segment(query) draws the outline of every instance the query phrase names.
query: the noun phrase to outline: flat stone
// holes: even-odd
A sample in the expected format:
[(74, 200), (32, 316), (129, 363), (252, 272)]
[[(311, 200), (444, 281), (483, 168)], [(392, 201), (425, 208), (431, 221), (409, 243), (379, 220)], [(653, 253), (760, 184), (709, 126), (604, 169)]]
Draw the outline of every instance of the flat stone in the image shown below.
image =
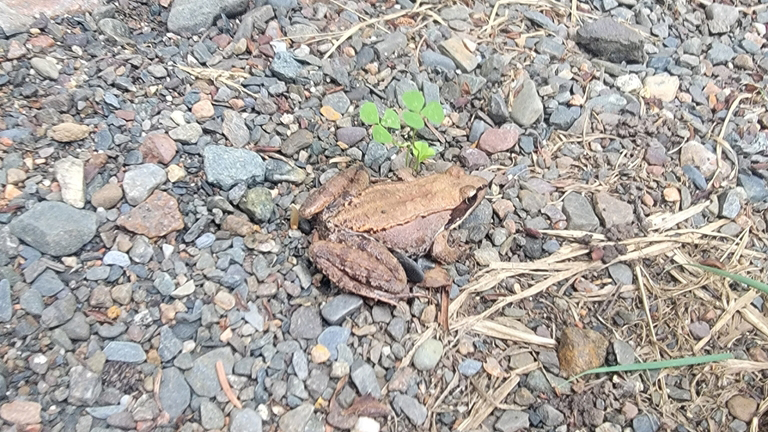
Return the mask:
[(54, 328), (62, 325), (69, 321), (73, 317), (77, 307), (77, 301), (74, 295), (70, 293), (64, 297), (57, 300), (49, 306), (44, 309), (39, 322), (46, 328)]
[(103, 351), (108, 361), (120, 361), (130, 363), (141, 363), (145, 361), (147, 357), (142, 347), (137, 343), (131, 342), (113, 341), (106, 344)]
[(0, 406), (0, 416), (4, 421), (18, 426), (29, 425), (33, 425), (41, 423), (41, 406), (39, 403), (32, 401), (15, 400), (9, 403), (6, 403)]
[(316, 307), (302, 306), (291, 314), (290, 331), (291, 336), (297, 339), (315, 339), (319, 336), (323, 329), (322, 321)]
[(634, 210), (633, 206), (616, 198), (605, 192), (600, 192), (593, 195), (594, 209), (597, 215), (603, 222), (606, 228), (611, 228), (615, 226), (628, 225), (634, 221)]
[(563, 213), (565, 214), (569, 230), (577, 230), (595, 232), (600, 226), (600, 222), (588, 200), (580, 194), (576, 193), (569, 193), (563, 201)]
[(143, 143), (138, 147), (143, 157), (144, 162), (151, 164), (161, 163), (166, 164), (170, 163), (176, 155), (177, 149), (175, 141), (168, 135), (164, 133), (153, 133), (146, 136)]
[(613, 63), (621, 63), (625, 61), (629, 63), (642, 63), (644, 56), (644, 40), (641, 35), (612, 18), (601, 18), (584, 25), (577, 30), (576, 42), (586, 50)]
[(361, 395), (370, 395), (378, 399), (381, 395), (381, 390), (374, 369), (367, 363), (358, 359), (351, 367), (350, 377)]
[(655, 432), (660, 428), (660, 423), (658, 419), (655, 415), (648, 413), (642, 413), (634, 418), (632, 421), (632, 428), (634, 432)]
[(425, 406), (416, 399), (407, 395), (397, 394), (394, 398), (392, 403), (395, 408), (399, 410), (416, 426), (422, 426), (426, 421), (428, 412)]
[(274, 76), (278, 78), (278, 79), (287, 83), (292, 83), (296, 79), (303, 68), (301, 64), (297, 61), (291, 53), (287, 51), (276, 52), (270, 66), (270, 70)]
[(161, 185), (168, 179), (165, 170), (158, 165), (149, 163), (140, 165), (126, 172), (123, 182), (123, 188), (126, 200), (130, 204), (134, 206), (138, 205), (148, 198), (157, 187)]
[(485, 130), (478, 143), (478, 148), (489, 154), (493, 154), (509, 150), (517, 144), (519, 137), (519, 132), (515, 129), (500, 129), (493, 128)]
[(337, 140), (349, 146), (353, 146), (359, 142), (367, 136), (367, 129), (360, 127), (344, 127), (336, 130), (336, 136)]
[(601, 366), (604, 362), (608, 346), (608, 342), (601, 334), (589, 329), (583, 329), (572, 327), (568, 327), (562, 331), (558, 348), (558, 357), (560, 364), (560, 371), (566, 378), (571, 377), (587, 370)]
[(7, 279), (3, 279), (0, 283), (0, 322), (4, 323), (10, 321), (13, 315), (13, 305), (11, 297), (10, 283)]
[(313, 139), (313, 135), (309, 130), (301, 129), (292, 134), (281, 143), (281, 150), (284, 155), (291, 156), (308, 147), (312, 144)]
[(202, 127), (196, 123), (188, 123), (190, 124), (185, 124), (174, 129), (169, 132), (169, 135), (173, 140), (181, 142), (185, 144), (196, 144), (199, 139), (203, 133)]
[(420, 53), (420, 57), (422, 64), (426, 67), (438, 69), (451, 72), (455, 71), (456, 67), (454, 61), (450, 58), (446, 56), (431, 50), (425, 50)]
[(202, 32), (212, 25), (215, 19), (223, 14), (231, 18), (244, 13), (247, 9), (249, 4), (248, 0), (175, 0), (168, 15), (167, 24), (168, 30), (175, 33), (184, 33), (197, 34)]
[(30, 60), (30, 66), (41, 76), (47, 79), (52, 80), (57, 80), (59, 77), (59, 72), (58, 68), (54, 62), (45, 58), (36, 57)]
[(735, 395), (729, 399), (726, 405), (731, 415), (737, 419), (747, 423), (751, 422), (757, 411), (758, 406), (758, 402), (752, 398), (741, 395)]
[(479, 372), (482, 368), (482, 362), (472, 359), (465, 359), (461, 361), (458, 367), (460, 373), (465, 376), (472, 376)]
[(374, 50), (378, 53), (379, 60), (384, 61), (391, 60), (397, 53), (402, 51), (407, 45), (408, 41), (406, 35), (399, 31), (394, 31), (386, 35), (385, 35), (383, 39), (374, 46)]
[(615, 263), (608, 267), (608, 271), (615, 283), (623, 285), (631, 285), (633, 282), (633, 273), (630, 267), (623, 263)]
[(55, 162), (54, 167), (55, 176), (61, 188), (62, 201), (76, 208), (83, 208), (85, 204), (84, 164), (82, 160), (69, 156)]
[(688, 327), (691, 335), (694, 339), (699, 340), (703, 339), (707, 337), (711, 334), (711, 330), (709, 324), (703, 321), (697, 321), (690, 323)]
[(536, 410), (537, 413), (542, 420), (546, 425), (551, 427), (560, 425), (565, 422), (565, 418), (564, 414), (551, 405), (547, 403), (545, 403)]
[(708, 22), (709, 31), (713, 34), (721, 34), (728, 33), (733, 25), (738, 22), (740, 15), (739, 11), (736, 7), (729, 5), (717, 3), (713, 3), (708, 5), (705, 11)]
[[(235, 409), (230, 413), (231, 422), (229, 426), (229, 432), (262, 432), (262, 420), (260, 415), (252, 409), (248, 408), (243, 409)], [(223, 412), (221, 417), (222, 425), (224, 420)], [(299, 432), (303, 432), (303, 429), (294, 429)], [(287, 431), (289, 429), (282, 429)]]
[(132, 43), (131, 37), (131, 30), (127, 25), (118, 19), (110, 18), (105, 18), (98, 21), (98, 27), (105, 35), (122, 44), (128, 44)]
[(91, 406), (95, 404), (101, 394), (102, 390), (101, 376), (92, 372), (83, 366), (78, 365), (69, 370), (69, 394), (67, 400), (69, 404), (77, 406)]
[(506, 410), (494, 425), (494, 429), (499, 432), (514, 432), (528, 428), (530, 425), (529, 414), (525, 412), (514, 410)]
[(337, 356), (337, 346), (346, 344), (351, 333), (350, 329), (346, 327), (336, 326), (331, 326), (324, 329), (317, 339), (318, 343), (328, 348), (331, 355), (330, 360), (336, 360)]
[(250, 142), (250, 132), (242, 116), (238, 113), (232, 110), (226, 110), (223, 114), (222, 132), (232, 145), (239, 148), (244, 146)]
[(13, 10), (10, 6), (3, 2), (0, 2), (0, 30), (9, 38), (20, 33), (26, 32), (30, 27), (34, 20), (34, 15), (27, 13), (19, 13), (19, 11)]
[(249, 185), (254, 185), (263, 181), (265, 176), (265, 163), (257, 153), (247, 150), (215, 145), (208, 145), (203, 152), (206, 178), (208, 182), (227, 191), (237, 184), (242, 183)]
[[(201, 425), (207, 430), (213, 430), (222, 429), (225, 425), (225, 416), (221, 409), (214, 403), (208, 400), (203, 400), (200, 404), (200, 413)], [(241, 417), (239, 410), (237, 410), (232, 414), (236, 418)], [(254, 420), (259, 423), (259, 430), (261, 430), (261, 418), (257, 416), (258, 420)], [(250, 418), (247, 423), (252, 423), (254, 419)], [(247, 431), (251, 429), (243, 429)]]
[(31, 288), (46, 297), (53, 296), (65, 288), (64, 283), (59, 278), (54, 271), (47, 269), (41, 274), (39, 275), (31, 285)]
[(181, 371), (174, 367), (163, 369), (159, 390), (159, 399), (164, 411), (168, 412), (171, 422), (180, 416), (189, 405), (191, 397), (190, 388), (185, 379)]
[(457, 67), (461, 69), (464, 73), (468, 73), (474, 70), (478, 66), (479, 62), (476, 56), (467, 49), (461, 39), (454, 37), (440, 43), (438, 47), (442, 53), (453, 60)]
[(330, 325), (339, 325), (349, 316), (359, 310), (363, 302), (361, 297), (350, 294), (342, 294), (330, 299), (327, 303), (322, 306), (321, 311), (322, 316)]
[(286, 432), (304, 432), (308, 422), (314, 411), (312, 404), (303, 404), (282, 415), (279, 420), (278, 423), (279, 430)]
[(207, 353), (201, 356), (194, 361), (192, 369), (185, 372), (185, 376), (189, 385), (197, 395), (205, 397), (212, 397), (222, 390), (217, 378), (215, 366), (218, 361), (222, 361), (224, 367), (225, 373), (231, 374), (234, 363), (234, 357), (230, 348), (218, 348)]
[(180, 230), (184, 228), (184, 222), (177, 202), (172, 196), (165, 192), (159, 191), (155, 191), (150, 197), (127, 213), (119, 217), (117, 221), (118, 225), (132, 232), (144, 235), (150, 238), (155, 238), (164, 236), (174, 231)]

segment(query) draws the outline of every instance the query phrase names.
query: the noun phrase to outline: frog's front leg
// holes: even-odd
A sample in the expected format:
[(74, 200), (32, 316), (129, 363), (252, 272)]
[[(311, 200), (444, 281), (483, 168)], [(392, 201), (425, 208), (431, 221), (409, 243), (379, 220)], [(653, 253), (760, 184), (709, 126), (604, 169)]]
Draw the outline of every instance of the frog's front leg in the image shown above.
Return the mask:
[(446, 230), (439, 233), (434, 240), (431, 248), (430, 255), (437, 261), (443, 264), (451, 264), (463, 258), (466, 255), (468, 247), (461, 245), (457, 245), (453, 246), (449, 244), (449, 231)]
[(302, 218), (309, 219), (324, 210), (335, 201), (344, 201), (345, 197), (353, 197), (370, 186), (370, 177), (362, 164), (358, 164), (338, 174), (330, 179), (323, 185), (310, 193), (300, 208), (299, 213)]
[(328, 240), (313, 242), (308, 251), (310, 258), (321, 271), (334, 283), (342, 289), (361, 296), (379, 300), (396, 306), (399, 299), (412, 297), (408, 291), (407, 278), (404, 270), (392, 253), (382, 244), (372, 238), (358, 234), (342, 232), (333, 234)]

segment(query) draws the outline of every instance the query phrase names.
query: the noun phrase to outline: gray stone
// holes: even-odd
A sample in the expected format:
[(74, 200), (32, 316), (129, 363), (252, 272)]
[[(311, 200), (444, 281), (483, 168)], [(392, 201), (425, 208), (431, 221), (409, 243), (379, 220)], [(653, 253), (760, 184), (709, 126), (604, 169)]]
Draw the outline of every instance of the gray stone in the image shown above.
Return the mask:
[(9, 281), (7, 279), (3, 279), (0, 283), (0, 322), (7, 322), (11, 320), (13, 313), (13, 304), (11, 298), (11, 293)]
[(384, 36), (384, 39), (377, 43), (374, 47), (374, 49), (377, 53), (379, 57), (379, 60), (383, 62), (391, 59), (398, 51), (402, 51), (407, 45), (407, 39), (406, 35), (399, 31), (394, 31)]
[(31, 289), (38, 291), (41, 295), (46, 297), (53, 296), (65, 288), (64, 284), (52, 270), (46, 269), (31, 285)]
[(598, 216), (603, 221), (605, 228), (610, 228), (615, 226), (628, 225), (634, 221), (634, 211), (633, 206), (620, 200), (615, 198), (609, 194), (604, 192), (594, 194), (594, 209)]
[(64, 324), (72, 318), (77, 308), (77, 301), (74, 295), (70, 293), (64, 297), (57, 300), (43, 311), (40, 322), (45, 328), (53, 328)]
[(243, 197), (239, 204), (240, 209), (251, 218), (252, 221), (256, 223), (261, 223), (269, 221), (275, 207), (273, 200), (272, 195), (270, 190), (262, 187), (256, 187), (248, 190)]
[(494, 425), (495, 430), (499, 432), (514, 432), (528, 428), (530, 425), (529, 414), (525, 412), (514, 410), (506, 410)]
[(143, 363), (146, 359), (146, 354), (139, 343), (119, 341), (112, 341), (107, 344), (103, 350), (104, 353), (108, 361), (118, 361), (130, 363)]
[(200, 33), (210, 27), (216, 18), (222, 14), (224, 14), (229, 17), (234, 17), (245, 12), (249, 4), (248, 0), (175, 0), (172, 4), (167, 23), (168, 30), (175, 33), (188, 33), (195, 34)]
[(232, 110), (226, 110), (223, 114), (222, 132), (229, 141), (236, 147), (243, 147), (249, 143), (250, 139), (250, 132), (242, 116), (238, 113)]
[(707, 187), (707, 183), (706, 179), (699, 169), (698, 169), (692, 165), (683, 165), (682, 170), (683, 172), (694, 185), (694, 186), (700, 190), (705, 190)]
[(315, 339), (320, 335), (323, 329), (322, 321), (316, 307), (306, 306), (302, 306), (291, 314), (290, 331), (291, 336), (297, 339)]
[(378, 399), (381, 395), (381, 388), (376, 377), (374, 369), (367, 363), (361, 360), (357, 360), (351, 366), (351, 370), (350, 377), (361, 395), (370, 395)]
[(577, 32), (576, 42), (588, 51), (613, 63), (629, 62), (638, 63), (643, 62), (644, 52), (644, 38), (639, 34), (612, 18), (601, 18), (581, 26)]
[(336, 136), (337, 140), (349, 146), (353, 146), (359, 142), (367, 136), (367, 129), (360, 127), (344, 127), (336, 130)]
[(43, 58), (36, 57), (30, 60), (30, 64), (35, 71), (41, 76), (50, 80), (56, 80), (59, 78), (59, 74), (58, 67), (50, 60)]
[(541, 418), (544, 423), (548, 426), (557, 426), (565, 422), (565, 418), (564, 414), (559, 411), (554, 407), (548, 403), (541, 406), (537, 409), (537, 413)]
[(114, 250), (106, 253), (103, 258), (102, 261), (104, 265), (109, 266), (114, 265), (125, 268), (131, 265), (130, 257), (126, 253)]
[(441, 358), (443, 353), (443, 345), (438, 339), (428, 339), (421, 345), (416, 350), (413, 357), (413, 364), (416, 369), (423, 371), (431, 370), (437, 365)]
[(165, 170), (158, 165), (152, 164), (142, 164), (126, 172), (123, 182), (124, 195), (128, 203), (134, 206), (138, 205), (148, 198), (157, 187), (161, 185), (168, 179)]
[(489, 102), (489, 109), (488, 116), (497, 124), (503, 124), (509, 119), (510, 115), (508, 109), (506, 100), (499, 90), (493, 93), (492, 92)]
[(509, 113), (512, 119), (521, 127), (527, 127), (533, 124), (543, 112), (543, 105), (539, 96), (536, 90), (535, 83), (529, 79), (525, 79), (521, 85), (522, 87), (516, 95), (511, 105)]
[(167, 362), (173, 360), (178, 353), (181, 352), (183, 345), (182, 343), (168, 326), (163, 326), (160, 330), (160, 337), (158, 349), (158, 354), (163, 362)]
[(312, 144), (313, 139), (313, 135), (309, 130), (301, 129), (292, 134), (281, 143), (281, 150), (283, 154), (290, 157), (299, 152), (299, 151), (308, 147)]
[(461, 361), (458, 367), (460, 373), (465, 376), (472, 376), (481, 370), (482, 366), (482, 362), (472, 359), (465, 359)]
[(455, 71), (456, 67), (454, 63), (450, 58), (446, 56), (431, 50), (425, 50), (421, 52), (420, 57), (422, 64), (426, 67), (440, 69), (451, 72)]
[(691, 334), (696, 340), (700, 340), (710, 335), (711, 331), (709, 324), (703, 321), (696, 321), (689, 324), (689, 330)]
[(92, 372), (84, 367), (78, 365), (69, 370), (69, 393), (67, 399), (69, 404), (77, 406), (92, 406), (98, 399), (102, 391), (101, 376)]
[(204, 170), (208, 182), (224, 190), (229, 190), (238, 183), (244, 183), (248, 185), (253, 185), (262, 182), (265, 176), (265, 163), (257, 153), (247, 150), (215, 145), (208, 145), (203, 152), (204, 160)]
[(562, 105), (558, 105), (550, 116), (549, 123), (555, 128), (561, 130), (568, 130), (581, 115), (581, 111), (579, 107), (567, 107)]
[(636, 362), (636, 358), (633, 347), (626, 342), (620, 340), (615, 340), (613, 343), (613, 347), (616, 358), (619, 365), (633, 364)]
[(705, 10), (707, 19), (709, 20), (708, 25), (710, 33), (715, 34), (719, 34), (728, 33), (733, 25), (739, 21), (740, 13), (736, 7), (729, 5), (717, 3), (710, 3)]
[[(191, 397), (190, 392), (190, 388), (185, 379), (181, 371), (174, 367), (163, 369), (161, 381), (158, 394), (163, 410), (167, 412), (172, 422), (183, 413), (185, 409), (189, 406)], [(209, 378), (216, 380), (215, 376)]]
[(712, 45), (710, 49), (707, 53), (707, 60), (711, 62), (714, 66), (715, 65), (725, 64), (735, 57), (736, 54), (733, 49), (729, 46), (719, 42), (715, 41)]
[[(21, 294), (19, 298), (19, 304), (24, 311), (32, 315), (36, 316), (40, 316), (45, 308), (45, 304), (42, 296), (37, 290), (28, 289)], [(0, 290), (1, 288), (3, 282), (0, 282)]]
[(635, 417), (632, 421), (632, 427), (635, 432), (655, 432), (660, 428), (660, 423), (658, 419), (655, 415), (648, 413), (643, 413)]
[(739, 174), (738, 179), (739, 184), (744, 190), (750, 202), (755, 203), (768, 200), (768, 187), (766, 187), (766, 182), (759, 177), (748, 174)]
[(32, 16), (20, 14), (18, 13), (3, 2), (0, 2), (0, 33), (4, 33), (5, 37), (9, 38), (17, 34), (26, 32), (34, 21)]
[(292, 364), (295, 372), (298, 379), (302, 381), (306, 380), (309, 375), (307, 356), (301, 351), (294, 351), (292, 355)]
[(202, 127), (196, 123), (188, 123), (171, 130), (168, 134), (173, 140), (178, 141), (185, 144), (196, 144), (199, 139), (203, 133)]
[(600, 223), (592, 207), (587, 199), (583, 196), (577, 193), (569, 193), (563, 201), (563, 213), (565, 214), (568, 224), (567, 226), (569, 230), (577, 230), (594, 232), (600, 227)]
[(120, 20), (112, 18), (105, 18), (98, 21), (98, 27), (103, 33), (121, 44), (132, 44), (130, 28)]
[(326, 322), (332, 325), (337, 325), (342, 323), (344, 319), (354, 313), (361, 307), (363, 302), (361, 298), (355, 295), (349, 294), (342, 294), (330, 299), (321, 309), (321, 313)]
[(343, 91), (336, 91), (338, 92), (331, 93), (325, 96), (322, 101), (322, 105), (329, 106), (335, 110), (338, 114), (344, 115), (348, 110), (351, 104), (349, 99)]
[(394, 398), (392, 403), (394, 408), (400, 411), (416, 426), (420, 426), (424, 424), (427, 418), (428, 412), (425, 406), (413, 397), (401, 394), (397, 394)]
[(633, 273), (630, 267), (623, 263), (616, 263), (608, 267), (608, 270), (611, 276), (615, 283), (623, 285), (631, 285), (633, 282)]
[(279, 430), (286, 432), (305, 432), (305, 428), (314, 410), (313, 406), (310, 404), (303, 404), (298, 407), (282, 415), (278, 422)]
[(70, 339), (76, 341), (81, 341), (88, 340), (91, 334), (89, 325), (86, 321), (86, 318), (84, 314), (80, 312), (76, 312), (70, 320), (62, 326), (60, 327)]
[(274, 76), (284, 82), (291, 83), (297, 78), (302, 69), (302, 65), (298, 62), (290, 52), (284, 51), (276, 53), (270, 65), (270, 70)]
[(741, 209), (741, 204), (738, 192), (732, 189), (722, 193), (718, 196), (719, 210), (719, 215), (726, 218), (735, 219), (738, 215)]
[[(221, 409), (214, 403), (208, 400), (203, 400), (200, 405), (200, 411), (201, 425), (207, 430), (222, 429), (225, 424), (225, 416)], [(239, 412), (233, 414), (234, 418), (240, 418), (242, 414)], [(253, 420), (248, 418), (249, 422)], [(261, 430), (260, 424), (258, 429)], [(261, 419), (259, 418), (259, 424)]]
[(341, 344), (346, 344), (351, 332), (350, 328), (338, 326), (330, 326), (323, 330), (317, 339), (318, 344), (325, 346), (329, 350), (331, 355), (330, 359), (334, 362), (337, 358), (337, 346)]
[(217, 376), (215, 366), (217, 361), (222, 361), (224, 367), (225, 373), (231, 374), (234, 363), (234, 357), (230, 348), (218, 348), (203, 355), (195, 360), (192, 369), (188, 370), (185, 374), (187, 381), (194, 392), (198, 395), (206, 397), (214, 397), (221, 389)]
[(43, 253), (59, 257), (73, 254), (94, 237), (98, 226), (98, 220), (95, 213), (88, 211), (76, 209), (62, 202), (50, 201), (45, 201), (37, 204), (20, 216), (16, 217), (10, 224), (11, 233), (29, 245)]
[(265, 165), (265, 177), (268, 182), (276, 183), (287, 182), (293, 184), (301, 184), (306, 178), (306, 172), (300, 168), (280, 160), (276, 159), (268, 159)]

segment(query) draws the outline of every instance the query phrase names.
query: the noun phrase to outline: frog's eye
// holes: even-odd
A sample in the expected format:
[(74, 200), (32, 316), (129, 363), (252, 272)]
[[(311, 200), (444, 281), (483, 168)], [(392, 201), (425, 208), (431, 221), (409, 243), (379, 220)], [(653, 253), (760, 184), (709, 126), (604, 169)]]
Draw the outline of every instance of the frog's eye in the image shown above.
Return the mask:
[(477, 192), (476, 188), (475, 188), (471, 186), (465, 186), (460, 189), (460, 193), (463, 200), (468, 201), (470, 200), (475, 196)]

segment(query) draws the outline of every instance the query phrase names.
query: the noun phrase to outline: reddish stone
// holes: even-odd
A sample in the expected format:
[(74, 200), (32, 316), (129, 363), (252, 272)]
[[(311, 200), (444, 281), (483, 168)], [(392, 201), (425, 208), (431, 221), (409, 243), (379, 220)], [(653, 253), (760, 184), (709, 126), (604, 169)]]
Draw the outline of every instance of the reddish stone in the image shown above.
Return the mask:
[(180, 230), (184, 228), (184, 222), (176, 199), (167, 193), (160, 191), (155, 191), (149, 198), (134, 208), (130, 212), (119, 217), (117, 221), (118, 225), (134, 233), (145, 235), (150, 238), (155, 238), (164, 236), (172, 232)]
[(517, 144), (519, 137), (519, 131), (516, 129), (489, 129), (484, 132), (479, 141), (478, 148), (490, 154), (506, 151), (513, 147)]
[(264, 55), (271, 58), (274, 57), (274, 52), (271, 46), (272, 45), (260, 45), (258, 49), (259, 52)]
[(9, 423), (19, 425), (27, 425), (36, 424), (41, 422), (41, 406), (39, 403), (30, 401), (14, 400), (13, 402), (7, 403), (0, 406), (0, 418)]
[(33, 38), (28, 41), (29, 44), (34, 47), (45, 48), (50, 48), (55, 45), (55, 41), (50, 37), (46, 35), (40, 35)]
[(6, 55), (7, 59), (12, 60), (20, 58), (26, 55), (28, 52), (25, 47), (16, 40), (12, 40), (9, 45), (8, 50)]
[(144, 158), (144, 162), (149, 163), (154, 163), (161, 162), (164, 164), (169, 164), (176, 154), (176, 144), (174, 140), (166, 134), (162, 133), (153, 133), (145, 137), (144, 141), (139, 148)]
[(270, 35), (263, 34), (258, 37), (257, 42), (261, 45), (269, 44), (272, 41), (272, 37), (268, 36)]
[(230, 36), (223, 34), (218, 34), (212, 38), (212, 40), (220, 49), (224, 49), (228, 46), (232, 39)]
[(128, 121), (133, 121), (135, 118), (135, 112), (133, 111), (121, 110), (116, 110), (114, 113), (117, 117), (123, 120)]

